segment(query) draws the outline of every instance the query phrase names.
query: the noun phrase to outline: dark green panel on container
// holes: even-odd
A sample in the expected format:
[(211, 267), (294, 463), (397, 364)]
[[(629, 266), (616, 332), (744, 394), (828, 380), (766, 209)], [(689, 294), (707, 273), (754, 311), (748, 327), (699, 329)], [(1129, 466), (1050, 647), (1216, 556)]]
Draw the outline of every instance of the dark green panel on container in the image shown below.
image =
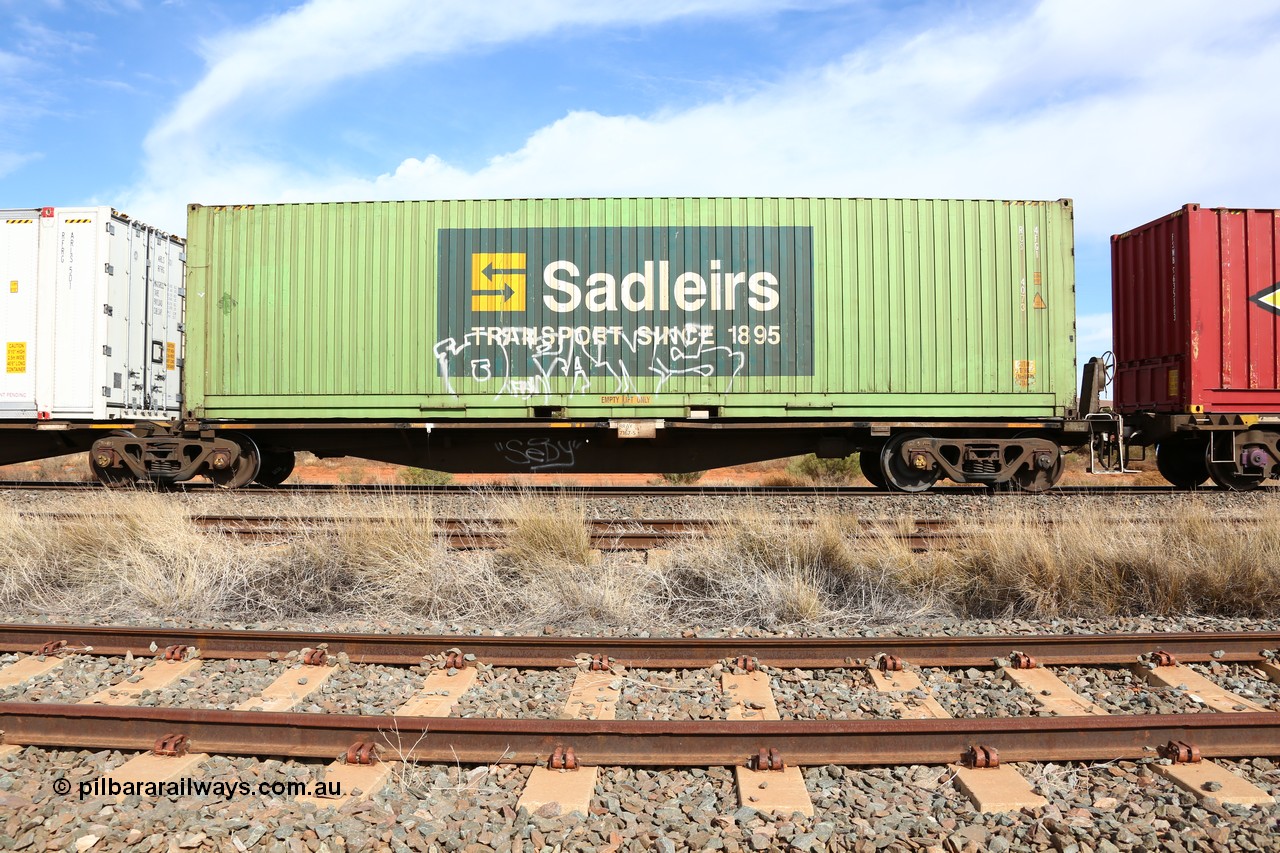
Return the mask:
[(188, 240), (188, 407), (198, 416), (219, 419), (526, 417), (537, 407), (558, 407), (571, 417), (629, 416), (683, 417), (691, 405), (720, 407), (722, 417), (1060, 417), (1073, 403), (1075, 386), (1073, 239), (1071, 202), (776, 198), (629, 198), (390, 202), (190, 208)]

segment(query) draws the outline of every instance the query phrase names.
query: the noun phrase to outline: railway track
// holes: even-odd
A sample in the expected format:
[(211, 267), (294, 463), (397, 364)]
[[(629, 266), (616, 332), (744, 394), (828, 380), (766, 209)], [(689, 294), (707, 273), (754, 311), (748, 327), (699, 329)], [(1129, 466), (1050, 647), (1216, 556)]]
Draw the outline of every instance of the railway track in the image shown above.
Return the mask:
[[(380, 517), (294, 516), (231, 514), (196, 514), (189, 517), (192, 524), (203, 530), (242, 539), (280, 539), (311, 532), (332, 532), (348, 524), (394, 527), (417, 522), (413, 519)], [(662, 548), (694, 536), (710, 535), (723, 528), (726, 521), (664, 518), (622, 520), (586, 519), (584, 523), (591, 547), (614, 551)], [(454, 549), (499, 549), (508, 543), (519, 522), (513, 519), (433, 517), (422, 519), (423, 534), (437, 536)], [(861, 527), (867, 535), (890, 536), (922, 550), (947, 537), (953, 523), (938, 519), (920, 519), (907, 531), (898, 521), (872, 521)], [(65, 523), (82, 521), (95, 516), (82, 513), (22, 512), (22, 517), (43, 519)], [(807, 527), (811, 521), (799, 518), (794, 524)]]
[[(646, 550), (668, 547), (691, 537), (712, 535), (726, 527), (727, 522), (707, 519), (679, 519), (663, 518), (622, 520), (586, 519), (584, 524), (591, 547), (609, 551)], [(308, 532), (332, 532), (352, 523), (391, 528), (413, 522), (405, 519), (371, 517), (359, 518), (328, 516), (285, 516), (234, 514), (195, 514), (189, 519), (199, 529), (242, 539), (282, 539)], [(514, 518), (424, 518), (422, 528), (456, 550), (504, 548), (521, 522)], [(917, 550), (925, 550), (953, 540), (955, 533), (955, 523), (941, 519), (918, 519), (908, 524), (894, 520), (870, 521), (859, 525), (859, 536), (894, 538)], [(41, 512), (24, 515), (64, 522), (84, 520), (85, 515)], [(795, 519), (792, 523), (803, 528), (812, 524), (809, 519)]]
[[(390, 762), (541, 765), (659, 767), (738, 767), (741, 795), (758, 809), (774, 808), (767, 782), (805, 765), (953, 764), (976, 803), (999, 774), (983, 774), (1012, 762), (1140, 760), (1159, 753), (1173, 758), (1162, 770), (1175, 778), (1182, 756), (1204, 773), (1215, 766), (1201, 758), (1280, 756), (1280, 713), (1231, 693), (1186, 664), (1247, 666), (1275, 682), (1280, 672), (1270, 657), (1280, 645), (1280, 632), (973, 637), (794, 639), (764, 638), (591, 638), (337, 634), (31, 625), (0, 625), (0, 651), (29, 653), (0, 670), (0, 684), (11, 692), (63, 664), (59, 656), (134, 657), (134, 675), (78, 702), (0, 701), (1, 750), (18, 746), (139, 751), (138, 761), (183, 760), (186, 753), (324, 758), (347, 754), (336, 766), (356, 775), (365, 790)], [(449, 715), (483, 671), (496, 667), (557, 670), (574, 679), (563, 709), (537, 718), (461, 717)], [(1053, 670), (1070, 666), (1131, 667), (1156, 689), (1195, 690), (1210, 713), (1108, 714), (1058, 681)], [(392, 714), (299, 713), (295, 708), (339, 666), (418, 666), (419, 691)], [(616, 707), (627, 700), (629, 670), (709, 669), (707, 685), (725, 710), (723, 719), (616, 719)], [(816, 677), (822, 668), (834, 668), (890, 701), (897, 710), (889, 717), (779, 719), (772, 691), (784, 676)], [(182, 679), (192, 681), (205, 661), (276, 660), (278, 678), (237, 708), (137, 707), (136, 701)], [(920, 676), (933, 667), (981, 667), (984, 678), (1009, 680), (1040, 704), (1039, 713), (1003, 718), (952, 718), (930, 695)], [(778, 808), (805, 810), (804, 781), (799, 792), (779, 783)]]
[(159, 628), (149, 627), (0, 624), (0, 652), (29, 653), (48, 644), (64, 643), (70, 649), (90, 649), (96, 655), (147, 657), (155, 652), (150, 646), (167, 647), (178, 645), (198, 649), (203, 660), (266, 659), (293, 649), (324, 646), (330, 654), (346, 654), (353, 662), (407, 666), (457, 647), (492, 665), (532, 668), (570, 666), (581, 656), (603, 655), (624, 666), (691, 668), (710, 666), (725, 659), (746, 656), (772, 666), (810, 668), (861, 666), (880, 655), (891, 654), (922, 668), (984, 666), (1017, 650), (1036, 658), (1042, 665), (1127, 664), (1158, 648), (1188, 662), (1263, 662), (1266, 653), (1280, 650), (1280, 632), (1151, 633), (1147, 634), (1068, 634), (944, 637), (779, 638), (775, 637), (701, 638), (556, 637), (416, 635)]
[[(199, 513), (188, 517), (198, 529), (239, 539), (262, 540), (284, 539), (308, 533), (332, 533), (352, 523), (391, 529), (419, 523), (416, 519), (371, 516), (363, 517), (320, 515), (297, 516)], [(712, 536), (732, 528), (733, 521), (709, 519), (641, 518), (633, 519), (585, 519), (583, 523), (591, 548), (610, 551), (647, 550), (667, 548), (694, 537)], [(897, 541), (918, 552), (952, 546), (967, 532), (972, 532), (962, 520), (937, 518), (851, 520), (853, 538)], [(509, 518), (428, 517), (420, 520), (422, 535), (435, 536), (454, 550), (505, 548), (522, 522)], [(64, 522), (81, 522), (94, 516), (82, 513), (24, 511), (21, 516)], [(1245, 517), (1221, 519), (1221, 523), (1242, 528), (1270, 521)], [(813, 519), (799, 518), (788, 522), (798, 528), (813, 526)], [(1142, 518), (1144, 524), (1156, 524), (1169, 521), (1161, 518)], [(1053, 527), (1055, 520), (1050, 517), (1039, 522), (1043, 528)]]

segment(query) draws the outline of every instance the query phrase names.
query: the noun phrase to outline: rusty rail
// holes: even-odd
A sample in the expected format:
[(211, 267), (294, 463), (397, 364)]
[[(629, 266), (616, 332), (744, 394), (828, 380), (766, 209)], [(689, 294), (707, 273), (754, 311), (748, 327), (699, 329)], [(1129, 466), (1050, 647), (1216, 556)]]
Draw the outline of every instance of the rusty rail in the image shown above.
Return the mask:
[[(656, 485), (648, 486), (524, 484), (439, 485), (310, 483), (288, 485), (276, 488), (253, 486), (242, 489), (239, 493), (257, 495), (326, 493), (393, 495), (422, 494), (435, 495), (462, 494), (520, 494), (573, 495), (585, 497), (742, 496), (805, 496), (910, 497), (869, 486)], [(1047, 492), (1034, 494), (1006, 491), (993, 492), (981, 485), (936, 486), (928, 491), (930, 495), (1013, 497), (1036, 499), (1085, 495), (1112, 495), (1123, 496), (1173, 494), (1217, 490), (1211, 489), (1179, 490), (1172, 486), (1104, 485), (1059, 485)], [(0, 480), (0, 489), (52, 491), (96, 491), (105, 488), (97, 482)], [(184, 494), (229, 494), (210, 483), (200, 481), (180, 484), (176, 487)]]
[[(496, 518), (398, 518), (382, 516), (342, 517), (322, 515), (299, 516), (233, 514), (195, 514), (189, 519), (197, 528), (238, 538), (267, 539), (286, 538), (308, 532), (327, 533), (351, 524), (384, 525), (390, 527), (420, 523), (424, 536), (436, 536), (455, 549), (497, 549), (505, 546), (519, 523), (516, 519)], [(649, 549), (667, 547), (690, 537), (712, 535), (734, 523), (722, 520), (657, 518), (625, 520), (585, 519), (590, 546), (613, 551)], [(895, 539), (918, 551), (954, 541), (956, 524), (949, 520), (928, 518), (910, 521), (910, 530), (901, 529), (903, 523), (889, 519), (871, 519), (860, 523), (859, 536)], [(71, 512), (27, 512), (24, 517), (46, 519), (58, 522), (82, 521), (97, 516)], [(812, 519), (795, 519), (792, 523), (800, 527), (811, 526)]]
[[(356, 517), (229, 514), (196, 514), (188, 517), (197, 528), (230, 537), (253, 539), (285, 539), (309, 532), (322, 534), (334, 532), (349, 524), (394, 526), (420, 524), (423, 536), (434, 536), (455, 550), (504, 548), (519, 525), (518, 520), (501, 518), (400, 518), (381, 516)], [(590, 547), (611, 551), (644, 550), (669, 547), (693, 537), (708, 536), (734, 529), (733, 520), (685, 519), (660, 518), (623, 520), (585, 519)], [(851, 539), (896, 541), (917, 552), (957, 547), (970, 535), (984, 531), (984, 525), (966, 525), (965, 520), (931, 518), (905, 519), (869, 519), (849, 522), (857, 525)], [(82, 521), (96, 515), (62, 512), (23, 512), (24, 517), (49, 519), (59, 522)], [(1240, 528), (1271, 523), (1265, 518), (1235, 517), (1216, 520), (1221, 524)], [(792, 519), (790, 523), (801, 528), (812, 526), (813, 519)], [(1042, 530), (1054, 527), (1053, 517), (1040, 520)], [(1144, 517), (1143, 524), (1160, 523), (1168, 519)]]
[(362, 740), (380, 744), (384, 758), (436, 762), (532, 764), (546, 759), (557, 746), (571, 746), (583, 765), (665, 766), (740, 765), (763, 747), (779, 750), (786, 763), (860, 765), (929, 764), (957, 762), (974, 742), (997, 748), (1002, 760), (1075, 761), (1152, 756), (1156, 747), (1170, 741), (1194, 742), (1205, 757), (1280, 755), (1280, 713), (1261, 713), (916, 720), (781, 721), (769, 722), (516, 720), (364, 716), (96, 706), (0, 702), (0, 724), (6, 744), (68, 748), (146, 750), (167, 734), (186, 734), (192, 752), (330, 758)]
[(346, 653), (353, 662), (408, 665), (455, 648), (491, 665), (536, 668), (569, 667), (578, 655), (604, 654), (627, 666), (658, 668), (698, 668), (745, 655), (773, 667), (829, 668), (865, 665), (880, 654), (892, 654), (915, 666), (960, 667), (987, 666), (1018, 651), (1036, 658), (1043, 665), (1098, 665), (1135, 663), (1140, 656), (1162, 649), (1182, 661), (1260, 662), (1264, 652), (1280, 649), (1280, 632), (1161, 633), (1098, 635), (1024, 635), (961, 637), (738, 638), (662, 638), (371, 634), (246, 630), (183, 629), (152, 627), (0, 624), (0, 652), (31, 652), (49, 642), (65, 641), (70, 650), (92, 647), (93, 655), (152, 655), (151, 647), (182, 645), (197, 648), (204, 659), (261, 659), (326, 642), (330, 654)]

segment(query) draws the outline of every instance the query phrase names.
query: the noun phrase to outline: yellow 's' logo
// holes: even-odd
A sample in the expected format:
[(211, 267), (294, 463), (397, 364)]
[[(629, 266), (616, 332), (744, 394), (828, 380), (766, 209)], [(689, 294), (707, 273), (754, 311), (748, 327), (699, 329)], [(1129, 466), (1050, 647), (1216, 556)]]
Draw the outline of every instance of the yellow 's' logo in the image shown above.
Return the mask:
[(527, 261), (525, 253), (476, 253), (471, 256), (471, 311), (476, 312), (523, 312), (526, 307), (526, 295)]

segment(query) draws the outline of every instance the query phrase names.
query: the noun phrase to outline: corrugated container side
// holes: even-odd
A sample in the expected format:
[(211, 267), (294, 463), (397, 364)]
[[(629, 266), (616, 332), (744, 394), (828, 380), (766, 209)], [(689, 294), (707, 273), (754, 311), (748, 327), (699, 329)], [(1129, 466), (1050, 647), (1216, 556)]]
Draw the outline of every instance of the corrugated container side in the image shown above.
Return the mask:
[(1069, 202), (774, 198), (614, 198), (190, 207), (189, 217), (188, 405), (193, 415), (214, 418), (368, 418), (525, 417), (552, 408), (572, 417), (685, 417), (692, 407), (715, 407), (723, 417), (1023, 417), (1063, 415), (1075, 398), (1072, 208)]
[(1116, 358), (1115, 403), (1121, 413), (1148, 411), (1174, 413), (1213, 412), (1246, 414), (1280, 412), (1280, 342), (1277, 337), (1280, 307), (1280, 212), (1270, 210), (1206, 209), (1194, 204), (1112, 239), (1112, 282), (1115, 354)]

